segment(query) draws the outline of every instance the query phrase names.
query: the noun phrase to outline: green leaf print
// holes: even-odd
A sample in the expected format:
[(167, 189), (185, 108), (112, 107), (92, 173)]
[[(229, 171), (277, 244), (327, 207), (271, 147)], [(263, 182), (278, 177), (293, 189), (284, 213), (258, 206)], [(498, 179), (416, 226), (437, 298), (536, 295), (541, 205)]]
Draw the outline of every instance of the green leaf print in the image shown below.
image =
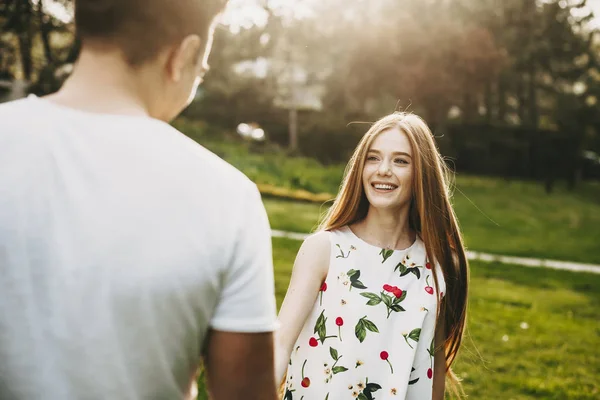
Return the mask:
[(372, 332), (379, 333), (377, 326), (372, 322), (366, 319), (363, 319), (363, 323), (364, 323), (366, 329)]
[(434, 344), (434, 339), (433, 337), (430, 345), (430, 348), (428, 349), (427, 350), (430, 355), (430, 357), (434, 357), (434, 349), (435, 351)]
[(336, 337), (338, 336), (334, 335), (327, 336), (326, 331), (326, 323), (327, 319), (324, 315), (324, 309), (319, 316), (315, 324), (314, 330), (313, 332), (317, 334), (319, 338), (319, 342), (320, 341), (322, 345), (326, 339), (331, 338), (338, 338)]
[(355, 334), (358, 340), (362, 343), (364, 340), (366, 336), (366, 329), (362, 320), (361, 321), (360, 319), (355, 328)]
[(393, 304), (388, 308), (392, 311), (397, 312), (402, 312), (406, 310), (401, 306), (398, 304)]
[(423, 268), (422, 266), (418, 266), (408, 267), (403, 263), (405, 262), (401, 262), (395, 267), (394, 271), (398, 270), (400, 273), (400, 277), (404, 277), (410, 273), (412, 273), (418, 278), (416, 279), (420, 279), (421, 272), (420, 272), (419, 268)]
[(348, 370), (349, 369), (343, 366), (336, 366), (338, 362), (338, 361), (343, 357), (339, 355), (337, 350), (332, 347), (330, 347), (330, 353), (331, 357), (335, 360), (335, 362), (332, 366), (332, 370), (333, 374), (334, 375), (338, 373), (343, 372)]
[(408, 275), (409, 273), (413, 273), (417, 278), (418, 279), (420, 279), (420, 271), (418, 267), (404, 267), (404, 269), (405, 270), (401, 271), (400, 277), (402, 277)]
[(291, 392), (288, 388), (285, 393), (284, 400), (293, 400), (293, 399), (292, 390)]
[(336, 366), (332, 368), (332, 370), (333, 374), (337, 374), (341, 372), (344, 372), (348, 370), (348, 368), (341, 366)]
[(382, 388), (379, 384), (373, 383), (367, 383), (365, 388), (364, 391), (367, 392), (367, 391), (371, 393), (376, 392), (376, 391), (381, 389)]
[(332, 358), (336, 361), (339, 359), (337, 350), (331, 347), (330, 348), (330, 354)]
[(368, 320), (365, 316), (359, 320), (355, 328), (355, 334), (359, 341), (362, 343), (365, 339), (367, 330), (368, 330), (375, 333), (379, 333), (377, 326), (372, 322)]
[(319, 316), (316, 322), (314, 329), (314, 333), (316, 333), (321, 341), (322, 344), (326, 335), (326, 329), (325, 322), (326, 324), (326, 319), (324, 315), (324, 309)]
[(325, 398), (325, 400), (328, 400), (329, 396), (329, 394), (328, 392)]
[(367, 289), (367, 287), (359, 280), (360, 276), (360, 271), (351, 269), (347, 273), (348, 278), (349, 276), (351, 288), (354, 287), (360, 289)]
[[(392, 312), (401, 312), (406, 310), (403, 307), (399, 305), (406, 297), (408, 291), (402, 291), (396, 287), (393, 287), (389, 285), (384, 285), (384, 290), (393, 292), (394, 296), (389, 295), (383, 291), (378, 295), (374, 293), (368, 292), (361, 293), (361, 297), (362, 296), (370, 300), (365, 305), (375, 306), (383, 302), (387, 309), (387, 317), (389, 318)], [(402, 294), (398, 294), (400, 291)], [(396, 297), (397, 294), (400, 297)]]
[[(412, 385), (418, 382), (420, 378), (418, 376), (416, 379), (410, 380), (408, 384), (411, 385)], [(415, 369), (413, 366), (411, 369), (411, 375), (415, 370)]]
[(409, 269), (401, 262), (394, 268), (394, 271), (399, 270), (401, 274), (400, 276), (404, 276), (406, 271)]
[(415, 328), (417, 329), (413, 329), (408, 336), (411, 339), (417, 342), (418, 342), (421, 332), (421, 328)]
[(364, 393), (360, 393), (357, 398), (359, 400), (369, 400), (369, 399)]
[(420, 337), (421, 332), (421, 328), (415, 328), (408, 334), (403, 334), (403, 336), (406, 342), (409, 346), (409, 347), (414, 348), (409, 342), (408, 339), (410, 339), (416, 342), (418, 342)]
[(377, 294), (368, 292), (364, 292), (360, 294), (360, 295), (369, 299), (369, 300), (366, 304), (366, 305), (373, 306), (380, 304), (382, 300), (381, 299)]
[(390, 249), (381, 249), (381, 252), (379, 253), (382, 257), (383, 258), (382, 263), (383, 263), (393, 254), (394, 250)]
[(392, 305), (393, 301), (393, 298), (390, 296), (384, 293), (382, 293), (381, 296), (381, 298), (383, 302), (388, 308)]
[(420, 279), (420, 271), (416, 266), (415, 268), (411, 268), (411, 272), (416, 275), (417, 279)]
[(351, 281), (351, 287), (354, 287), (360, 289), (367, 289), (367, 288), (361, 281), (357, 280), (355, 281)]

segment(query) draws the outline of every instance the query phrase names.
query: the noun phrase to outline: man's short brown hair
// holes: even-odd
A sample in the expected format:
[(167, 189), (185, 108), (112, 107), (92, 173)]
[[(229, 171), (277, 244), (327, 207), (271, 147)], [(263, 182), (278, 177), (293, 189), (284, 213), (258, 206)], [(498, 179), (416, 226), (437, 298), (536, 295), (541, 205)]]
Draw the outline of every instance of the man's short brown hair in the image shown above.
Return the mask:
[(138, 66), (152, 59), (165, 47), (178, 41), (191, 34), (197, 34), (205, 41), (214, 17), (224, 8), (227, 0), (75, 0), (75, 24), (77, 33), (82, 41), (83, 46), (89, 46), (117, 48), (121, 50), (127, 62), (132, 66)]

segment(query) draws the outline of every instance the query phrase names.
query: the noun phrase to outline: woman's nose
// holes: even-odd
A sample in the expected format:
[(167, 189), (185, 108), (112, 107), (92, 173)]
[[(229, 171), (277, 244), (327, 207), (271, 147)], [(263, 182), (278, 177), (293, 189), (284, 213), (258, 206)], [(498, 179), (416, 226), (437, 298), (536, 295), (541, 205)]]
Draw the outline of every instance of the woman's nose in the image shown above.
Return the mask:
[(382, 161), (379, 166), (378, 170), (378, 174), (382, 176), (388, 175), (391, 174), (391, 170), (389, 166), (389, 163), (385, 161)]

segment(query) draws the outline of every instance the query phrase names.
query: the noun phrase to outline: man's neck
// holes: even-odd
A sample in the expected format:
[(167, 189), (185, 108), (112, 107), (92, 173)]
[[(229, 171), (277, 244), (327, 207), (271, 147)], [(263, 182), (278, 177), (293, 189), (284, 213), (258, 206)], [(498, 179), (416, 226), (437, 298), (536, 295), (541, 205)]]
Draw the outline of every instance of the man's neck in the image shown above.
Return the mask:
[(72, 74), (57, 93), (47, 96), (45, 99), (54, 103), (80, 110), (94, 113), (139, 116), (150, 116), (150, 105), (144, 100), (143, 85), (140, 85), (142, 71), (133, 71), (117, 53), (99, 53), (83, 50), (76, 64)]

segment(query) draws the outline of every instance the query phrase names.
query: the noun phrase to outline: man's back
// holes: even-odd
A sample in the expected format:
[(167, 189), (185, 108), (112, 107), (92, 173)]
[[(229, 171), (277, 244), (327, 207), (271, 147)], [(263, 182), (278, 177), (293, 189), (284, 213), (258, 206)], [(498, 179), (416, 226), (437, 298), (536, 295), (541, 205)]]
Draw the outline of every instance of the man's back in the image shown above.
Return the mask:
[[(0, 398), (101, 399), (137, 398), (156, 399), (181, 398), (188, 388), (199, 359), (207, 329), (238, 332), (272, 332), (275, 313), (270, 245), (267, 241), (268, 223), (256, 187), (241, 173), (161, 121), (142, 117), (93, 114), (55, 105), (43, 99), (32, 97), (0, 107)], [(251, 246), (252, 237), (259, 239)]]

